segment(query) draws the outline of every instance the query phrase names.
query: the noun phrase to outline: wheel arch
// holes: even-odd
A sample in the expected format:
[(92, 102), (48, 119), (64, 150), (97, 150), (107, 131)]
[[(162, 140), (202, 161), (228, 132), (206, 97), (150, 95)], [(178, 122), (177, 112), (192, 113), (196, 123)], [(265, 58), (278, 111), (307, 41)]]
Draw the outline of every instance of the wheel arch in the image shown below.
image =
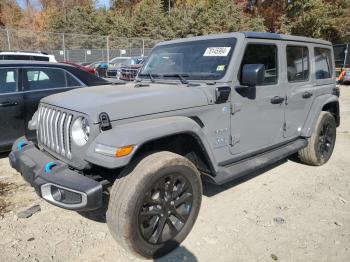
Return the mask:
[(132, 157), (131, 161), (143, 155), (146, 155), (151, 152), (163, 151), (167, 151), (175, 153), (183, 156), (187, 158), (202, 172), (204, 172), (214, 176), (215, 174), (215, 170), (213, 164), (205, 147), (202, 141), (196, 133), (188, 131), (183, 132), (170, 134), (162, 137), (159, 137), (145, 141), (140, 145)]
[(326, 111), (332, 114), (334, 117), (335, 118), (337, 127), (340, 125), (340, 116), (339, 101), (335, 101), (327, 103), (322, 107), (322, 111)]
[(319, 116), (322, 111), (326, 111), (330, 112), (335, 118), (338, 127), (340, 124), (340, 119), (339, 100), (337, 96), (327, 94), (329, 95), (323, 95), (315, 98), (308, 115), (303, 128), (301, 132), (301, 136), (304, 137), (310, 137), (314, 129), (317, 122)]
[[(182, 116), (174, 116), (147, 120), (118, 125), (109, 130), (99, 134), (95, 140), (90, 145), (85, 157), (85, 160), (93, 164), (111, 169), (127, 166), (130, 162), (143, 153), (145, 153), (163, 150), (172, 152), (189, 157), (191, 155), (196, 158), (191, 161), (201, 161), (198, 167), (202, 167), (201, 171), (215, 174), (215, 168), (214, 164), (215, 159), (213, 153), (204, 133), (201, 126), (197, 122), (191, 118)], [(116, 148), (130, 145), (134, 145), (134, 151), (128, 156), (119, 158), (101, 155), (95, 152), (95, 148), (97, 144), (107, 145)], [(184, 146), (187, 149), (193, 148), (192, 152), (180, 149)]]

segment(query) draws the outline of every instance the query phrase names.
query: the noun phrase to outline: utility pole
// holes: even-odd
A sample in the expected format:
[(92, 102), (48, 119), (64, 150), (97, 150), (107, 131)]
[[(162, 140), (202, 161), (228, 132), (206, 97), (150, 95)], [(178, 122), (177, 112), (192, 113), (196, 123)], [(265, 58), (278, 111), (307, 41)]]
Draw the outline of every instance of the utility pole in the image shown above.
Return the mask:
[(6, 28), (7, 37), (8, 47), (9, 51), (11, 51), (11, 46), (9, 32), (8, 28)]
[(107, 36), (106, 39), (107, 43), (106, 41), (107, 46), (106, 44), (107, 52), (107, 64), (109, 64), (110, 58), (110, 53), (109, 55), (110, 51), (109, 40), (109, 36)]
[(168, 0), (168, 15), (170, 15), (171, 5), (171, 0)]
[[(350, 44), (348, 44), (347, 43), (346, 48), (344, 52), (345, 54), (344, 59), (343, 68), (346, 68), (348, 59), (348, 54), (350, 57)], [(349, 59), (350, 61), (350, 58)]]
[(65, 40), (65, 35), (63, 32), (62, 36), (62, 40), (63, 52), (63, 56), (65, 62), (66, 60), (66, 55)]

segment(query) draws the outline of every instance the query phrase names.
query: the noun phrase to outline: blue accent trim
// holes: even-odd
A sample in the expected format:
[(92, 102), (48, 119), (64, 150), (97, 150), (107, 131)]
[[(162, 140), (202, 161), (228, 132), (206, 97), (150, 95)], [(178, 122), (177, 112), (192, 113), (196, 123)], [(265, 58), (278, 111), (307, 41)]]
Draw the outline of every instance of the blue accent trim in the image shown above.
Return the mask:
[(17, 146), (18, 151), (21, 151), (23, 147), (27, 145), (27, 142), (26, 141), (22, 141), (18, 143)]
[(45, 173), (50, 173), (53, 167), (55, 167), (57, 164), (53, 162), (50, 162), (46, 164), (45, 167)]

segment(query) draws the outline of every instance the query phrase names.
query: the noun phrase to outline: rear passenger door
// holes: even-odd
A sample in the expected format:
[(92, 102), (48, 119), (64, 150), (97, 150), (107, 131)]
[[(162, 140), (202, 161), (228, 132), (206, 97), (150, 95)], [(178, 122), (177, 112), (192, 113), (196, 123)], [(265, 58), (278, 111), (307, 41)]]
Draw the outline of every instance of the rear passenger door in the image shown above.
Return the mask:
[(298, 137), (306, 120), (314, 98), (316, 89), (314, 77), (311, 73), (312, 66), (310, 62), (310, 58), (313, 54), (312, 45), (291, 43), (291, 44), (286, 43), (284, 49), (285, 57), (284, 61), (286, 64), (286, 72), (283, 81), (287, 88), (287, 103), (285, 115), (285, 121), (284, 136), (287, 138), (291, 138)]
[(20, 87), (19, 68), (0, 68), (0, 151), (3, 151), (9, 147), (18, 138), (24, 135), (23, 107), (23, 102), (22, 93)]
[(288, 100), (288, 104), (286, 108), (286, 126), (284, 136), (292, 138), (300, 136), (315, 97), (325, 94), (329, 94), (332, 89), (335, 85), (335, 75), (331, 49), (326, 46), (320, 46), (312, 44), (302, 44), (296, 45), (286, 45), (287, 79), (288, 92), (287, 96)]
[[(81, 87), (83, 84), (71, 74), (65, 70), (60, 68), (42, 67), (32, 67), (30, 68), (23, 68), (23, 72), (24, 92), (23, 96), (24, 100), (25, 116), (25, 125), (27, 126), (28, 121), (30, 121), (33, 115), (37, 109), (39, 103), (41, 99), (45, 97), (53, 94), (67, 91), (77, 87)], [(35, 138), (35, 132), (28, 130), (26, 132), (28, 138)]]

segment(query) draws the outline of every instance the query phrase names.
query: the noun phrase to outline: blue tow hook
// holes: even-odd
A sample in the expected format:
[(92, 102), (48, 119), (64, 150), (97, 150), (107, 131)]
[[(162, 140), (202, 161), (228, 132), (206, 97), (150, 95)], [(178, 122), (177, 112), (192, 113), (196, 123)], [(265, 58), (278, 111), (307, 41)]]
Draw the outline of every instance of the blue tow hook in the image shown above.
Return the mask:
[(45, 167), (45, 173), (51, 173), (51, 172), (54, 166), (55, 167), (57, 164), (53, 162), (50, 162), (46, 164)]
[(22, 151), (22, 148), (27, 145), (27, 142), (26, 141), (22, 141), (18, 143), (17, 146), (18, 151)]

